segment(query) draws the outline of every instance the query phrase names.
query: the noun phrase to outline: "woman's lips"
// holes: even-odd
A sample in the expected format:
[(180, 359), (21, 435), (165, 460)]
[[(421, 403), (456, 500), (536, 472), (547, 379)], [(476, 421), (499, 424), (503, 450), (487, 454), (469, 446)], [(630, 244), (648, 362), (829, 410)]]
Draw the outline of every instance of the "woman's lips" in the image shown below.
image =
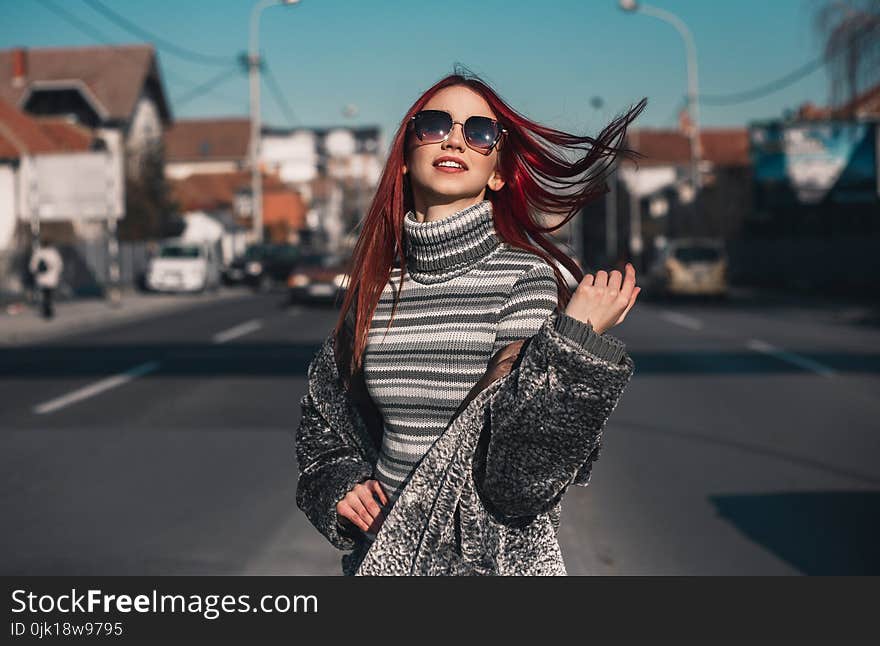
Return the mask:
[(444, 166), (434, 166), (434, 168), (441, 172), (448, 173), (461, 173), (466, 172), (464, 169), (456, 167)]

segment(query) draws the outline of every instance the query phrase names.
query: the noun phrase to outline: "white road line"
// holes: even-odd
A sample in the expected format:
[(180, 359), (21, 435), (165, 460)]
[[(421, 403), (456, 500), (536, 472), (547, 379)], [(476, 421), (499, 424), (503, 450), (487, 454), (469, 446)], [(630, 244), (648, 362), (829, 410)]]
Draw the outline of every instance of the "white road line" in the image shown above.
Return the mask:
[(703, 323), (698, 319), (679, 313), (672, 311), (667, 310), (660, 312), (659, 316), (668, 322), (694, 330), (701, 330), (703, 327)]
[(218, 333), (213, 336), (213, 343), (221, 344), (233, 339), (237, 338), (261, 329), (263, 325), (260, 320), (254, 319), (228, 329)]
[(772, 355), (782, 360), (814, 372), (823, 376), (832, 376), (836, 375), (836, 371), (825, 365), (805, 357), (783, 350), (761, 340), (757, 339), (750, 339), (746, 344), (747, 348), (757, 351)]
[(160, 361), (151, 361), (139, 365), (115, 376), (110, 377), (57, 398), (35, 406), (33, 410), (34, 414), (43, 414), (50, 413), (69, 405), (99, 394), (105, 391), (125, 384), (140, 376), (147, 374), (156, 370), (160, 365)]

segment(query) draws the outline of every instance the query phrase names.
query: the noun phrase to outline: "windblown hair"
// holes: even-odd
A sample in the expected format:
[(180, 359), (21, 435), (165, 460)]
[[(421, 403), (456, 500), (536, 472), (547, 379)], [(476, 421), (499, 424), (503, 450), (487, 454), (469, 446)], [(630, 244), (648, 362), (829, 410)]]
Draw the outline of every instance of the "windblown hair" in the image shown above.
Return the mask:
[[(621, 146), (628, 126), (648, 104), (645, 98), (606, 126), (596, 138), (571, 134), (533, 122), (509, 107), (493, 89), (475, 75), (468, 72), (446, 76), (422, 94), (406, 113), (395, 135), (377, 190), (364, 220), (352, 256), (347, 287), (334, 333), (336, 340), (340, 339), (349, 310), (354, 306), (354, 326), (345, 382), (360, 369), (371, 321), (396, 259), (402, 268), (400, 288), (406, 268), (403, 240), (403, 218), (414, 206), (409, 177), (403, 173), (408, 122), (439, 90), (452, 86), (466, 86), (483, 97), (508, 133), (498, 150), (498, 169), (506, 184), (496, 192), (486, 187), (485, 198), (492, 202), (495, 228), (500, 238), (512, 246), (524, 249), (540, 256), (553, 267), (557, 282), (560, 309), (568, 305), (571, 295), (565, 279), (552, 260), (557, 259), (580, 283), (583, 279), (582, 270), (545, 234), (558, 230), (582, 210), (584, 206), (608, 192), (606, 177), (616, 158), (621, 155), (635, 162), (643, 155)], [(540, 220), (543, 214), (564, 215), (557, 225), (544, 226)], [(401, 295), (398, 287), (392, 309), (392, 319)]]

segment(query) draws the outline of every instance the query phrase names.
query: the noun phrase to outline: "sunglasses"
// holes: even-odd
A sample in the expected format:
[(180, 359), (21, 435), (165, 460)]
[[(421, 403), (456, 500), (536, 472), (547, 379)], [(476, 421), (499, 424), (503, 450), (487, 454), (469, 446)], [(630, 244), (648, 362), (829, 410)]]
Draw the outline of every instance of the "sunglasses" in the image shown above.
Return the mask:
[(482, 116), (471, 116), (463, 123), (455, 121), (450, 113), (440, 110), (421, 110), (410, 119), (408, 126), (422, 143), (438, 143), (446, 141), (449, 137), (456, 122), (461, 125), (466, 144), (472, 149), (485, 155), (489, 155), (493, 149), (507, 132), (496, 120)]

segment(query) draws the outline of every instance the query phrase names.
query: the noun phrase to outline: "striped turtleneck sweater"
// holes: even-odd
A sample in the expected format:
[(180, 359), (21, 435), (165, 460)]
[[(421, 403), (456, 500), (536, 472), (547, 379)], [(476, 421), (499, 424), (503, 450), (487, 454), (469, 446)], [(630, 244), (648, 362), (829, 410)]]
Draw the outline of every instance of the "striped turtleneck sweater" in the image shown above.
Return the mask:
[[(417, 464), (445, 428), (459, 404), (483, 374), (492, 355), (507, 343), (534, 335), (557, 306), (557, 287), (553, 269), (539, 256), (501, 241), (494, 228), (492, 202), (485, 200), (434, 222), (419, 222), (411, 211), (405, 215), (403, 237), (407, 266), (398, 307), (390, 329), (386, 330), (402, 268), (394, 266), (371, 322), (363, 362), (366, 387), (386, 421), (380, 453), (374, 475), (388, 495), (390, 509)], [(589, 324), (560, 312), (555, 327), (562, 336), (599, 357), (618, 363), (625, 347), (614, 338), (596, 333)]]

